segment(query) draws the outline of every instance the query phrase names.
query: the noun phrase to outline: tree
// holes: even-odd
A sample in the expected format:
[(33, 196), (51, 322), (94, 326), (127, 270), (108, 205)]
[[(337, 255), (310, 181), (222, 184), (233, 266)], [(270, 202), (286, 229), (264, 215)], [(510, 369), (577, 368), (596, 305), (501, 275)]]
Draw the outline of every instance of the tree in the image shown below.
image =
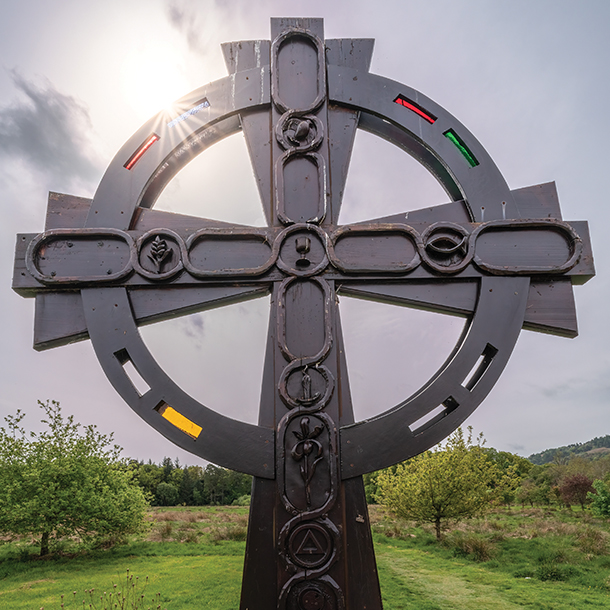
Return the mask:
[(178, 502), (182, 504), (192, 505), (195, 503), (194, 494), (196, 483), (203, 477), (203, 468), (200, 466), (184, 466), (182, 470), (183, 475), (182, 476), (179, 489), (179, 495)]
[(493, 448), (486, 448), (484, 450), (488, 458), (497, 465), (502, 475), (500, 479), (502, 483), (502, 503), (509, 507), (515, 499), (517, 490), (534, 465), (527, 459), (512, 453), (504, 451), (498, 451)]
[(252, 478), (248, 475), (243, 474), (216, 466), (212, 464), (208, 464), (203, 473), (203, 494), (206, 504), (230, 505), (234, 501), (241, 496), (249, 494), (251, 490), (251, 484)]
[(174, 484), (162, 482), (157, 486), (155, 500), (156, 506), (175, 506), (178, 504), (179, 496), (179, 490)]
[(142, 528), (147, 504), (144, 492), (133, 481), (127, 466), (120, 458), (121, 447), (112, 444), (113, 435), (101, 435), (94, 426), (81, 427), (71, 416), (64, 419), (58, 402), (37, 402), (47, 417), (41, 421), (48, 428), (41, 433), (27, 432), (20, 426), (25, 414), (18, 410), (15, 416), (5, 416), (6, 427), (0, 427), (0, 532), (15, 535), (32, 535), (40, 538), (41, 555), (48, 554), (50, 541), (70, 537), (78, 537), (82, 540), (118, 539)]
[(155, 497), (157, 488), (160, 483), (163, 482), (163, 469), (150, 461), (146, 464), (131, 461), (130, 467), (134, 474), (134, 480), (151, 498)]
[(596, 480), (591, 484), (596, 492), (589, 492), (588, 499), (592, 501), (592, 511), (597, 515), (603, 517), (610, 517), (610, 485), (601, 480)]
[(447, 521), (471, 517), (484, 511), (501, 496), (505, 481), (496, 463), (488, 458), (482, 446), (484, 442), (481, 434), (476, 440), (476, 444), (472, 443), (472, 429), (468, 427), (468, 438), (464, 437), (463, 431), (459, 427), (447, 440), (445, 444), (417, 456), (397, 466), (393, 473), (391, 468), (380, 472), (377, 481), (381, 503), (389, 507), (397, 516), (421, 522), (434, 523), (437, 540), (441, 539), (441, 532)]
[(594, 491), (592, 484), (593, 482), (589, 477), (582, 473), (575, 474), (566, 476), (561, 483), (559, 487), (559, 493), (564, 503), (569, 507), (574, 503), (579, 503), (583, 511), (585, 504), (588, 500), (588, 494)]
[(539, 498), (538, 489), (534, 483), (531, 479), (526, 479), (522, 481), (520, 486), (516, 492), (516, 499), (522, 504), (523, 508), (527, 502), (530, 504), (533, 509), (535, 503)]

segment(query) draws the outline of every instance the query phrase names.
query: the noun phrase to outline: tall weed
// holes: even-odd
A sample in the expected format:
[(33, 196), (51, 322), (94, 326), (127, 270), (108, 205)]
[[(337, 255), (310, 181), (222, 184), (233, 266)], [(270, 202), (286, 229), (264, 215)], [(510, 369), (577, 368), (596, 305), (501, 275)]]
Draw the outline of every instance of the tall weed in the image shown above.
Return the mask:
[[(61, 595), (61, 610), (69, 610), (73, 608), (87, 608), (91, 610), (153, 610), (162, 610), (161, 594), (157, 592), (147, 599), (146, 592), (149, 581), (147, 576), (143, 581), (129, 573), (128, 569), (125, 578), (112, 586), (109, 591), (100, 591), (93, 588), (87, 589), (80, 595), (76, 590), (69, 596)], [(45, 610), (43, 606), (40, 610)], [(163, 610), (168, 610), (164, 606)]]
[(591, 527), (588, 527), (576, 537), (579, 549), (585, 554), (596, 555), (605, 555), (608, 551), (608, 545), (607, 536), (601, 530)]
[(468, 557), (478, 562), (484, 562), (492, 559), (495, 555), (497, 550), (494, 544), (489, 540), (479, 535), (456, 531), (445, 538), (445, 545), (453, 550), (454, 556)]

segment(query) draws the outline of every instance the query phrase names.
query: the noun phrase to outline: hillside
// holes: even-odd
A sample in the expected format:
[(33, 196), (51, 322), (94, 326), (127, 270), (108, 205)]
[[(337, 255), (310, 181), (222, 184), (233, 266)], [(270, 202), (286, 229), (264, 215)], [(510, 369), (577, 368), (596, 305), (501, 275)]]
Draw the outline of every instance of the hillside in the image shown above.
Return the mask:
[(566, 459), (578, 455), (592, 459), (596, 459), (610, 452), (610, 434), (602, 437), (597, 437), (589, 441), (545, 450), (539, 453), (532, 454), (528, 458), (532, 463), (540, 465), (552, 462), (555, 459)]

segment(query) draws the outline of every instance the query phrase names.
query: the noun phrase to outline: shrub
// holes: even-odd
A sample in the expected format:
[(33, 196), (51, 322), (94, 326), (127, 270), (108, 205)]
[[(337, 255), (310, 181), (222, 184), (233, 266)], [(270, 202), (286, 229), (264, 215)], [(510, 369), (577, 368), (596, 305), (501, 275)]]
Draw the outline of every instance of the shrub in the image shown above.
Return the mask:
[(541, 554), (537, 559), (540, 564), (537, 568), (535, 573), (537, 578), (542, 581), (564, 581), (568, 579), (571, 570), (560, 565), (566, 561), (566, 556), (564, 551), (560, 550), (550, 552)]
[(578, 546), (583, 553), (597, 555), (603, 555), (607, 553), (607, 541), (606, 537), (602, 531), (595, 528), (589, 527), (577, 536)]
[(250, 494), (246, 494), (241, 496), (240, 496), (232, 502), (232, 505), (239, 506), (249, 506), (251, 501), (251, 496)]
[(94, 426), (81, 427), (71, 416), (64, 418), (56, 401), (38, 402), (46, 417), (41, 421), (48, 428), (41, 433), (27, 432), (20, 425), (25, 415), (18, 410), (17, 415), (4, 417), (8, 428), (0, 427), (0, 532), (15, 535), (32, 535), (40, 539), (40, 555), (49, 553), (50, 543), (63, 539), (78, 539), (99, 545), (124, 539), (127, 534), (140, 531), (143, 526), (147, 504), (144, 492), (133, 482), (131, 474), (120, 457), (121, 448), (112, 444), (112, 436), (101, 435)]
[(215, 528), (210, 534), (210, 540), (215, 543), (225, 540), (236, 541), (245, 541), (247, 536), (247, 528), (240, 525), (231, 525)]
[(588, 497), (592, 502), (592, 510), (596, 515), (604, 517), (610, 517), (610, 486), (602, 481), (600, 480), (595, 480), (592, 485), (596, 493), (589, 493)]
[(478, 562), (488, 561), (495, 555), (496, 549), (493, 543), (482, 537), (471, 533), (455, 532), (446, 540), (447, 546), (452, 547), (455, 556), (469, 557)]
[(172, 483), (161, 482), (157, 487), (155, 499), (157, 505), (162, 506), (174, 506), (178, 503), (179, 495), (179, 489)]
[(536, 570), (535, 574), (538, 579), (542, 581), (563, 581), (567, 580), (567, 573), (556, 563), (549, 561), (541, 564)]

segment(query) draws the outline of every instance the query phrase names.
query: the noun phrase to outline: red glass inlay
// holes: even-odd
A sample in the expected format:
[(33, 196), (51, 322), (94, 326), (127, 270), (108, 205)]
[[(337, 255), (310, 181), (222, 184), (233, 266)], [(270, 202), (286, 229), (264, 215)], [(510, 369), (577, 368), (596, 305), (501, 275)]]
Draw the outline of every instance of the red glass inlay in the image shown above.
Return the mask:
[(153, 133), (140, 147), (130, 158), (124, 166), (127, 170), (131, 170), (140, 159), (145, 153), (154, 143), (160, 139), (158, 135)]
[(399, 94), (394, 100), (394, 102), (407, 108), (421, 117), (427, 121), (432, 124), (438, 119), (433, 115), (414, 102)]

